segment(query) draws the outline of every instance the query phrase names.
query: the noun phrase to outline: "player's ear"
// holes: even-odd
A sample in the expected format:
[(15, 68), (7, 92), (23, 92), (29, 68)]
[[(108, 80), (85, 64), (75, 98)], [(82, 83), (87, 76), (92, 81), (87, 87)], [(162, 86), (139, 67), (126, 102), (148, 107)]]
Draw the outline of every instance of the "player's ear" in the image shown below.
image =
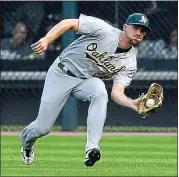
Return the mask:
[(124, 24), (123, 27), (123, 31), (126, 31), (127, 25), (128, 24)]

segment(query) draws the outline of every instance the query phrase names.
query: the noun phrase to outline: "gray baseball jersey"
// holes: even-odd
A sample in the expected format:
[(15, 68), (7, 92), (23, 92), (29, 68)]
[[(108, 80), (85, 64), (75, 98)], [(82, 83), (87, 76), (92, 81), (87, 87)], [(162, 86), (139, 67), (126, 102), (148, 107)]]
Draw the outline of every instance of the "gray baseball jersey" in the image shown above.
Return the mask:
[(81, 78), (89, 78), (93, 76), (97, 77), (103, 80), (109, 79), (113, 79), (114, 83), (119, 83), (125, 85), (123, 86), (128, 86), (135, 75), (137, 68), (136, 56), (135, 49), (132, 47), (128, 52), (124, 53), (115, 53), (119, 43), (119, 37), (122, 31), (113, 27), (104, 21), (100, 19), (94, 17), (88, 16), (81, 14), (79, 18), (79, 26), (78, 33), (83, 35), (72, 43), (63, 51), (59, 57), (60, 59), (72, 73)]

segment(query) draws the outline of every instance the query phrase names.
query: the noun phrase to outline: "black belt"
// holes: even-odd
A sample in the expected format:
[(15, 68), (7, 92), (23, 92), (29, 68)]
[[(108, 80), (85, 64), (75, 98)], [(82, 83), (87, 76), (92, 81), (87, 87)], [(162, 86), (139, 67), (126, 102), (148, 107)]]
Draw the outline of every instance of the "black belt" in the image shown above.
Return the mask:
[(59, 68), (68, 75), (73, 77), (77, 77), (72, 73), (71, 73), (65, 65), (64, 65), (61, 61), (58, 65)]

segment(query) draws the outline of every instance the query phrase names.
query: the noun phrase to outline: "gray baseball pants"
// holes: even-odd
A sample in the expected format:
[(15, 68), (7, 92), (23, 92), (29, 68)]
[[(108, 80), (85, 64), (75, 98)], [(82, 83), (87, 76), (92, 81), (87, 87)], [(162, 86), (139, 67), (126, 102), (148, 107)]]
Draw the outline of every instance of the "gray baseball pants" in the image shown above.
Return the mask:
[(51, 129), (55, 122), (58, 116), (69, 96), (71, 95), (80, 100), (89, 101), (90, 103), (88, 111), (87, 124), (87, 140), (85, 148), (85, 152), (92, 148), (99, 148), (98, 144), (101, 138), (104, 124), (106, 118), (106, 114), (108, 98), (107, 92), (103, 81), (99, 79), (94, 77), (87, 79), (80, 79), (75, 77), (69, 76), (65, 73), (58, 67), (59, 59), (57, 58), (54, 62), (49, 69), (47, 73), (41, 100), (39, 111), (36, 120), (31, 123), (26, 127), (24, 129), (20, 135), (20, 139), (22, 144), (22, 147), (27, 149), (32, 147), (37, 139), (42, 137), (50, 133)]

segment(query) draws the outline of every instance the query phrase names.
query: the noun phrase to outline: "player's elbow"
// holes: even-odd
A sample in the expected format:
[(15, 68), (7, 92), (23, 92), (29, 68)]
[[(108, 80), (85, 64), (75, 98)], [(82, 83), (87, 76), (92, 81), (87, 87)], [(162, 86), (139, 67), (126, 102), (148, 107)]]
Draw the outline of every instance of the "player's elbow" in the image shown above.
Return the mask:
[(125, 93), (117, 92), (111, 92), (111, 99), (114, 101), (118, 98), (123, 96), (124, 94)]
[(124, 95), (124, 91), (125, 87), (124, 86), (119, 84), (114, 84), (116, 85), (113, 85), (111, 93), (111, 99), (114, 100), (119, 97), (122, 97)]
[(78, 30), (79, 19), (65, 19), (61, 21), (61, 24), (63, 24), (64, 28), (75, 31), (79, 31)]
[(111, 92), (111, 98), (113, 101), (116, 97), (116, 93)]

